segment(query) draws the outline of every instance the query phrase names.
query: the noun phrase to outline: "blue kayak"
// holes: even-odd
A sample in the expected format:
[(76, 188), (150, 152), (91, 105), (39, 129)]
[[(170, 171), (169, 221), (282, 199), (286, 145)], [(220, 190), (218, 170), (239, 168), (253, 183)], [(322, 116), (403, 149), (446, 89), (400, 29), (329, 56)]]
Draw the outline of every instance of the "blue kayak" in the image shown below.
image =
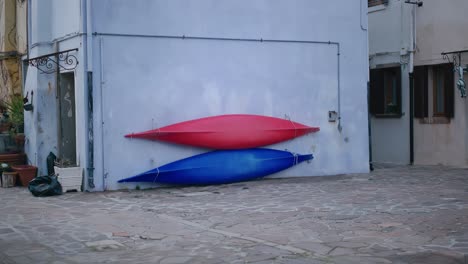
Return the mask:
[(301, 162), (313, 159), (313, 154), (304, 155), (300, 155), (285, 151), (257, 148), (255, 149), (225, 150), (220, 150), (206, 153), (179, 160), (148, 171), (132, 177), (120, 180), (119, 183), (126, 182), (148, 182), (170, 184), (197, 185), (222, 184), (250, 180), (266, 176), (283, 170), (293, 166)]

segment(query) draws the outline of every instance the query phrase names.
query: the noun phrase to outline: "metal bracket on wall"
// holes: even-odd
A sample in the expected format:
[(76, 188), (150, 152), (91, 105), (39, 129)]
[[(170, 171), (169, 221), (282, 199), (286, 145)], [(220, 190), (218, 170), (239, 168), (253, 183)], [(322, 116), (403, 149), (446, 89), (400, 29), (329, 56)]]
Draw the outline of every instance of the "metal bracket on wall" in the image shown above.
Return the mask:
[(445, 61), (446, 59), (449, 63), (453, 63), (455, 67), (457, 67), (461, 66), (461, 54), (464, 53), (468, 53), (468, 50), (461, 50), (459, 51), (445, 52), (441, 53), (442, 56)]
[(441, 53), (443, 59), (448, 61), (454, 65), (454, 72), (458, 73), (459, 77), (458, 81), (456, 83), (459, 90), (462, 98), (466, 98), (467, 95), (466, 84), (464, 80), (464, 73), (468, 71), (468, 66), (463, 67), (461, 63), (462, 57), (461, 59), (461, 54), (464, 53), (468, 53), (468, 50), (459, 50), (461, 51), (445, 52)]
[(28, 60), (29, 65), (37, 68), (41, 73), (50, 74), (63, 70), (67, 71), (74, 70), (77, 66), (79, 62), (76, 56), (70, 53), (78, 51), (78, 47), (74, 49), (71, 49), (54, 53), (49, 54), (33, 58)]

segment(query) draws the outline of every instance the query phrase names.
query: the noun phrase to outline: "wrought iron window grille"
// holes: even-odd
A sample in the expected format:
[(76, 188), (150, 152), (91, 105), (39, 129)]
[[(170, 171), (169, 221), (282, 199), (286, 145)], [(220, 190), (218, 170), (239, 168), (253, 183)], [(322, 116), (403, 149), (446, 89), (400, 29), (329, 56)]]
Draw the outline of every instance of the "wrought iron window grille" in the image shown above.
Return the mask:
[(76, 56), (70, 53), (78, 51), (78, 47), (74, 49), (71, 49), (54, 53), (49, 54), (33, 58), (28, 60), (29, 65), (37, 68), (40, 72), (45, 74), (49, 74), (57, 72), (61, 70), (68, 71), (73, 70), (78, 66), (79, 62)]

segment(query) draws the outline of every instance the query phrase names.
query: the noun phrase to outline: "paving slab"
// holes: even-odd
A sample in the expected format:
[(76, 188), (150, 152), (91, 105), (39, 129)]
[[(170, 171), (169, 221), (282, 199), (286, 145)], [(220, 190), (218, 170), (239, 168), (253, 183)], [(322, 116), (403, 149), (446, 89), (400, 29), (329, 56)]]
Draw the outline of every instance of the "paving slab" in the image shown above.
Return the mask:
[(89, 193), (67, 193), (62, 196), (35, 198), (24, 187), (0, 188), (0, 264), (27, 263), (229, 263), (423, 263), (468, 263), (468, 169), (437, 166), (413, 166), (379, 169), (369, 174), (261, 180), (225, 185), (193, 187), (180, 187)]

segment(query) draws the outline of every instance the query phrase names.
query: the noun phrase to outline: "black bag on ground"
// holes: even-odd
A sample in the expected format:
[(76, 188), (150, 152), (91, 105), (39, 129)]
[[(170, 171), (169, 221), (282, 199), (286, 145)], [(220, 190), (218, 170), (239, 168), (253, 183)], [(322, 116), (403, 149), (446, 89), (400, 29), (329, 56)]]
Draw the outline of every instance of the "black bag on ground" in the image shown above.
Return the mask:
[(56, 176), (40, 176), (35, 178), (29, 183), (28, 188), (33, 195), (37, 197), (51, 196), (56, 195), (61, 195), (62, 193), (62, 187), (60, 183), (58, 181)]

